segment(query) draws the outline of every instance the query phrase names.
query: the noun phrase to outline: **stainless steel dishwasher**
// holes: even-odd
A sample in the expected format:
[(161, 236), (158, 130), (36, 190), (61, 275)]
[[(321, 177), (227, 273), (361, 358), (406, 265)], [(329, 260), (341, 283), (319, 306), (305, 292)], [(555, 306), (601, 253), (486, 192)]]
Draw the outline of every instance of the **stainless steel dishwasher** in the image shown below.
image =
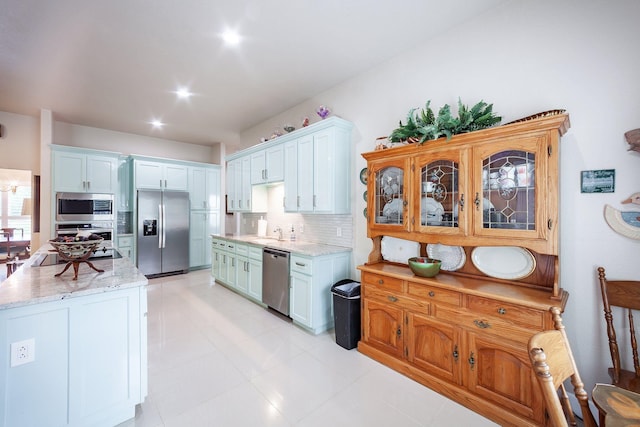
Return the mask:
[(290, 253), (276, 249), (264, 247), (263, 252), (262, 295), (262, 302), (271, 308), (289, 317), (289, 303), (290, 299), (289, 278), (289, 263)]

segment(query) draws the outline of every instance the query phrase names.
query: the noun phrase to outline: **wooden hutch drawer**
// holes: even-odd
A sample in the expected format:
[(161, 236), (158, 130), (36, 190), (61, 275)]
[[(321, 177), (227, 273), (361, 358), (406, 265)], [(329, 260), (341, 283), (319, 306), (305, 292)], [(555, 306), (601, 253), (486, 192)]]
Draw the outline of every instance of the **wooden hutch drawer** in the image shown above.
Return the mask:
[(403, 292), (403, 280), (399, 279), (371, 273), (363, 273), (361, 279), (362, 282), (368, 285), (373, 285), (380, 288), (400, 293)]
[(409, 295), (427, 299), (429, 301), (449, 304), (455, 306), (461, 306), (462, 300), (462, 294), (458, 292), (430, 286), (418, 283), (408, 282), (408, 293)]
[(468, 309), (481, 315), (485, 315), (505, 321), (527, 328), (531, 328), (537, 330), (542, 330), (544, 325), (544, 316), (546, 312), (513, 304), (506, 303), (486, 298), (474, 296), (468, 296), (467, 303)]
[(432, 308), (431, 314), (437, 318), (462, 327), (480, 336), (486, 334), (495, 336), (497, 342), (501, 340), (505, 339), (526, 344), (531, 336), (535, 333), (541, 331), (521, 327), (510, 322), (493, 317), (487, 317), (480, 314), (469, 311), (450, 308), (444, 305), (437, 305)]
[(365, 286), (364, 291), (364, 297), (373, 299), (405, 309), (410, 309), (425, 314), (430, 314), (430, 305), (428, 301), (418, 300), (406, 297), (401, 294), (388, 292), (369, 286)]

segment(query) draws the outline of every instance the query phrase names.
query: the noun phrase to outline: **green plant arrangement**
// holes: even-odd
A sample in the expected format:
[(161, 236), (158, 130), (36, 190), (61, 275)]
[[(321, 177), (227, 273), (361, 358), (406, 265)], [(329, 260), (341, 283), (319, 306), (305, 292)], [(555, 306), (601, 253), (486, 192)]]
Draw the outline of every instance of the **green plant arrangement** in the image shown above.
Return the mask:
[(405, 124), (399, 121), (399, 127), (393, 130), (388, 139), (393, 142), (417, 142), (421, 144), (429, 140), (434, 140), (444, 136), (449, 141), (453, 135), (483, 129), (494, 125), (500, 122), (502, 118), (493, 112), (493, 104), (488, 104), (483, 101), (478, 102), (470, 109), (458, 99), (458, 116), (454, 117), (448, 104), (441, 107), (436, 116), (430, 106), (431, 101), (427, 101), (424, 108), (420, 109), (416, 108), (409, 110)]

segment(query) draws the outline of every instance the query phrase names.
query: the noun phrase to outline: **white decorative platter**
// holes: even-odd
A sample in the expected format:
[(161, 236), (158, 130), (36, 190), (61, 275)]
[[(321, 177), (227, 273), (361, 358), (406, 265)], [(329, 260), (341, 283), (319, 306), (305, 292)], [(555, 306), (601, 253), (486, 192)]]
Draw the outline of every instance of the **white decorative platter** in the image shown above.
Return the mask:
[(383, 259), (392, 262), (407, 264), (409, 258), (420, 256), (420, 246), (419, 242), (410, 241), (387, 236), (383, 236), (381, 242), (381, 251)]
[(488, 276), (496, 278), (513, 280), (527, 277), (535, 270), (536, 264), (535, 258), (527, 249), (519, 247), (501, 246), (495, 247), (478, 247), (473, 250), (471, 255), (471, 259), (476, 268)]
[(441, 260), (441, 265), (440, 269), (446, 271), (455, 271), (463, 267), (467, 259), (464, 249), (460, 246), (451, 246), (440, 244), (428, 244), (426, 249), (428, 257)]

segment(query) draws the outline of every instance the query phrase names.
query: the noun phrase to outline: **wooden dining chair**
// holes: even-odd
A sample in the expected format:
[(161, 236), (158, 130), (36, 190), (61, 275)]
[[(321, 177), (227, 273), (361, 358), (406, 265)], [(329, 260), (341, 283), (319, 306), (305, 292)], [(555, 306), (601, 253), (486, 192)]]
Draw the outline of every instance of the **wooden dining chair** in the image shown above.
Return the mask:
[(577, 368), (562, 321), (559, 308), (553, 306), (550, 311), (553, 317), (555, 329), (538, 333), (531, 337), (528, 344), (529, 354), (533, 369), (543, 395), (549, 424), (554, 427), (565, 427), (569, 425), (577, 425), (569, 400), (568, 396), (563, 384), (569, 378), (574, 388), (574, 393), (580, 405), (583, 422), (585, 427), (598, 427), (589, 407), (589, 398), (579, 374)]
[[(633, 310), (640, 310), (640, 281), (628, 280), (607, 280), (604, 267), (597, 267), (603, 303), (604, 316), (606, 321), (609, 346), (613, 366), (608, 371), (614, 385), (640, 394), (640, 367), (633, 315)], [(626, 370), (621, 368), (621, 360), (612, 311), (612, 307), (621, 307), (627, 313), (629, 325), (629, 345), (633, 361), (634, 371)]]

